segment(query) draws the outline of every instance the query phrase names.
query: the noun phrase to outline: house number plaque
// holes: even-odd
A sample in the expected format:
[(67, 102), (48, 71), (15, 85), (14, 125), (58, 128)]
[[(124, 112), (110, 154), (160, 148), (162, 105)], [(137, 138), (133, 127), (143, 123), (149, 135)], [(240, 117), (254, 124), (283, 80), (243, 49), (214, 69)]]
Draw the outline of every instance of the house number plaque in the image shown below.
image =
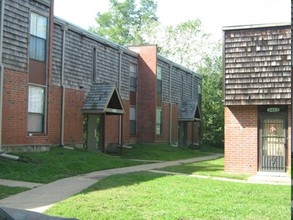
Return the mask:
[(273, 113), (280, 112), (280, 108), (276, 107), (270, 107), (272, 108), (267, 108), (267, 112)]

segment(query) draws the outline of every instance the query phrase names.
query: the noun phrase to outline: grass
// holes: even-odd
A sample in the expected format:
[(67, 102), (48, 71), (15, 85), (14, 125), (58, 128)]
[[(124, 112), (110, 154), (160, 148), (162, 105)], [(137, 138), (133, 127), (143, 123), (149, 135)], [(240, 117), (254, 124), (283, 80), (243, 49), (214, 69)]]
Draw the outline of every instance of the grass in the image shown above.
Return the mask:
[(0, 185), (0, 199), (2, 199), (15, 194), (28, 190), (28, 188), (20, 187), (12, 187), (4, 186)]
[(135, 144), (130, 146), (133, 148), (127, 149), (123, 149), (123, 157), (126, 158), (132, 158), (144, 160), (156, 160), (169, 161), (183, 159), (196, 157), (210, 155), (208, 154), (215, 153), (223, 153), (223, 149), (215, 148), (207, 146), (204, 146), (199, 149), (201, 150), (196, 150), (188, 148), (180, 148), (171, 146), (167, 144)]
[(188, 176), (177, 176), (146, 172), (139, 172), (130, 174), (112, 176), (104, 179), (81, 193), (61, 202), (57, 204), (47, 211), (48, 214), (89, 220), (94, 219), (125, 219), (129, 220), (134, 219), (208, 219), (227, 219), (290, 220), (290, 186), (263, 185), (238, 183), (196, 178)]
[(166, 171), (175, 172), (188, 174), (207, 175), (205, 176), (223, 177), (228, 178), (246, 180), (249, 176), (250, 175), (242, 174), (233, 174), (225, 173), (224, 170), (224, 158), (220, 158), (220, 159), (198, 162), (197, 163), (183, 164), (179, 166), (171, 166), (160, 169)]
[(10, 160), (0, 159), (0, 165), (1, 169), (0, 174), (0, 178), (5, 179), (17, 180), (34, 182), (47, 183), (63, 178), (89, 172), (113, 168), (129, 166), (138, 164), (138, 162), (111, 156), (100, 153), (95, 153), (83, 150), (70, 150), (57, 147), (53, 147), (50, 151), (37, 153), (26, 153), (18, 154), (25, 162), (14, 161)]
[[(124, 149), (122, 157), (113, 156), (95, 152), (91, 152), (84, 150), (72, 150), (56, 147), (51, 148), (51, 150), (47, 152), (33, 153), (25, 153), (17, 154), (26, 162), (13, 161), (0, 158), (0, 178), (5, 179), (17, 180), (44, 183), (48, 183), (63, 178), (76, 175), (102, 170), (120, 167), (123, 167), (141, 164), (142, 162), (133, 161), (128, 159), (139, 159), (162, 160), (174, 160), (207, 155), (208, 147), (200, 151), (197, 151), (186, 148), (183, 149), (170, 146), (166, 144), (138, 144), (129, 149)], [(213, 151), (212, 147), (209, 151)]]

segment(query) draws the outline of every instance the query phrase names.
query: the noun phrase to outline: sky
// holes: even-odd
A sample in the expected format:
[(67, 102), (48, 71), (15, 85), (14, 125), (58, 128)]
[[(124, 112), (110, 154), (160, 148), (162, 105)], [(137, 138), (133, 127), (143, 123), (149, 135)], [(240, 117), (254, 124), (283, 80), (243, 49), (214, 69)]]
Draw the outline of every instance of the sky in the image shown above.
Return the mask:
[[(203, 29), (206, 33), (210, 33), (215, 40), (221, 40), (222, 36), (222, 28), (228, 26), (250, 25), (255, 24), (276, 23), (291, 22), (291, 4), (290, 0), (157, 0), (158, 5), (157, 14), (162, 24), (169, 25), (175, 25), (188, 20), (201, 19)], [(54, 14), (59, 17), (85, 29), (95, 25), (95, 19), (97, 12), (103, 12), (107, 11), (109, 7), (108, 0), (54, 0)]]

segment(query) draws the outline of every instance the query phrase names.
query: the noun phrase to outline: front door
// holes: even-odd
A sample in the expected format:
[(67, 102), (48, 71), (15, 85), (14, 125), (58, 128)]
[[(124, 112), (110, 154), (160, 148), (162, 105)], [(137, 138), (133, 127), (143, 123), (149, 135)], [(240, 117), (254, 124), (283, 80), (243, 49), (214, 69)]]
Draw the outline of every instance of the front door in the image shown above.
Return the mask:
[(187, 144), (187, 122), (181, 122), (183, 121), (179, 122), (179, 147), (185, 147)]
[(260, 142), (259, 153), (260, 171), (285, 171), (286, 145), (286, 121), (284, 116), (266, 116), (260, 116)]
[(85, 138), (86, 148), (89, 150), (103, 150), (103, 115), (95, 115), (90, 114), (85, 117), (86, 122), (85, 124), (86, 128), (85, 131), (86, 133)]

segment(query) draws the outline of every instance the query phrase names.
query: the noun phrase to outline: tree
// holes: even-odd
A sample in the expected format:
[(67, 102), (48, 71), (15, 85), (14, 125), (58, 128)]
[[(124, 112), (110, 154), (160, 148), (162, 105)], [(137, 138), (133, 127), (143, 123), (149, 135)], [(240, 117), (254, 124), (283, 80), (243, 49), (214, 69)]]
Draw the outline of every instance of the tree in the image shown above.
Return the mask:
[(126, 0), (120, 3), (118, 0), (110, 0), (111, 5), (110, 11), (102, 14), (98, 13), (96, 20), (98, 25), (96, 28), (92, 28), (91, 30), (121, 45), (140, 44), (150, 43), (158, 45), (159, 50), (159, 54), (196, 72), (203, 76), (202, 89), (202, 112), (203, 118), (202, 122), (203, 128), (203, 142), (208, 144), (215, 145), (223, 145), (223, 133), (224, 129), (223, 120), (222, 89), (222, 65), (219, 45), (212, 41), (209, 34), (205, 33), (202, 28), (200, 19), (187, 21), (174, 26), (161, 26), (156, 15), (157, 5), (153, 0), (140, 0), (139, 8), (136, 4), (135, 0)]
[(97, 27), (91, 27), (89, 30), (101, 36), (111, 40), (121, 45), (141, 44), (146, 43), (142, 37), (141, 33), (146, 31), (157, 24), (158, 18), (156, 14), (157, 8), (157, 3), (153, 0), (141, 0), (137, 5), (135, 0), (126, 0), (122, 2), (118, 0), (110, 0), (110, 8), (108, 12), (102, 13), (98, 13), (96, 19)]
[(201, 23), (198, 19), (181, 23), (176, 26), (159, 27), (153, 31), (153, 35), (149, 36), (147, 40), (158, 43), (160, 54), (198, 73), (203, 77), (202, 84), (202, 113), (203, 117), (202, 121), (203, 135), (203, 143), (204, 143), (216, 146), (223, 146), (224, 132), (224, 115), (222, 99), (222, 61), (220, 44), (212, 41), (209, 34), (205, 33), (202, 29)]
[(203, 142), (210, 145), (222, 147), (224, 138), (224, 109), (222, 101), (222, 57), (216, 53), (204, 57), (202, 65), (198, 69), (198, 73), (203, 76), (202, 87), (202, 112), (203, 118), (202, 122), (203, 132)]
[(212, 51), (212, 44), (210, 39), (210, 35), (204, 32), (202, 29), (201, 21), (199, 19), (195, 20), (191, 20), (181, 23), (176, 26), (158, 26), (151, 32), (149, 31), (144, 37), (146, 41), (154, 43), (158, 45), (160, 54), (170, 59), (175, 62), (180, 64), (190, 69), (195, 71), (201, 64), (205, 55)]

